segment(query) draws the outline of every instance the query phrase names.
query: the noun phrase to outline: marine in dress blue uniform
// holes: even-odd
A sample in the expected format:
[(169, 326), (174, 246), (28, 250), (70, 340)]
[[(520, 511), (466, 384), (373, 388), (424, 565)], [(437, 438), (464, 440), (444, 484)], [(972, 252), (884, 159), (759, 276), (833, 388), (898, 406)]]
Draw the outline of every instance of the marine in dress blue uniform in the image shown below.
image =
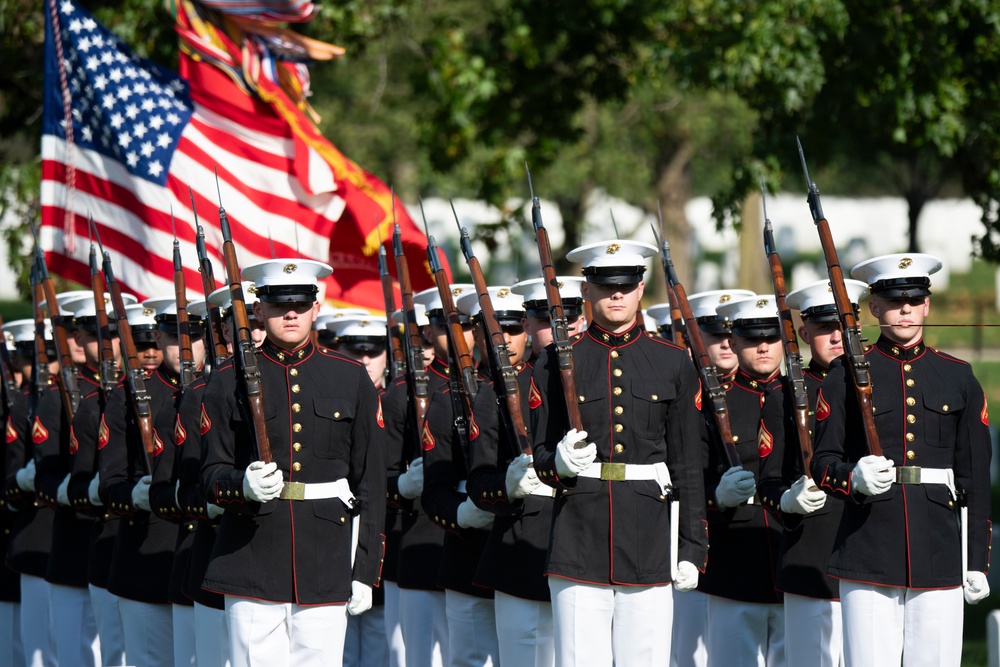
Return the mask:
[[(871, 293), (869, 309), (881, 326), (881, 335), (864, 356), (869, 363), (875, 424), (884, 456), (869, 455), (858, 405), (845, 362), (834, 363), (816, 398), (816, 449), (812, 464), (813, 478), (822, 489), (844, 502), (844, 510), (828, 572), (840, 580), (845, 656), (850, 665), (958, 665), (961, 660), (963, 599), (974, 604), (990, 593), (986, 578), (990, 548), (990, 467), (991, 447), (986, 400), (969, 364), (926, 346), (922, 328), (930, 311), (931, 275), (942, 267), (939, 259), (924, 254), (897, 254), (873, 258), (854, 267), (852, 276), (867, 283)], [(963, 551), (962, 530), (967, 531), (968, 548)], [(967, 512), (963, 526), (957, 519)]]
[(778, 374), (782, 355), (778, 317), (773, 295), (754, 295), (730, 300), (718, 306), (717, 313), (729, 321), (732, 334), (731, 346), (739, 361), (735, 376), (724, 384), (732, 431), (741, 466), (722, 471), (718, 447), (712, 446), (706, 485), (710, 550), (707, 568), (698, 588), (708, 594), (707, 665), (760, 664), (779, 666), (784, 664), (783, 636), (784, 620), (781, 594), (775, 589), (774, 580), (781, 529), (780, 523), (767, 516), (755, 493), (762, 466), (771, 453), (773, 444), (759, 428), (767, 388)]
[[(554, 346), (546, 349), (532, 372), (541, 399), (532, 411), (535, 470), (541, 480), (557, 490), (547, 567), (553, 609), (556, 665), (666, 664), (670, 655), (671, 587), (694, 588), (707, 551), (701, 462), (705, 428), (698, 410), (699, 384), (688, 354), (673, 344), (650, 336), (637, 322), (646, 261), (656, 250), (647, 244), (620, 240), (590, 244), (572, 251), (567, 259), (583, 264), (583, 297), (591, 303), (593, 318), (586, 331), (572, 342), (579, 405), (584, 433), (570, 428)], [(679, 497), (679, 519), (671, 525), (671, 498)], [(678, 551), (672, 554), (671, 530), (678, 534)]]
[(382, 561), (385, 484), (381, 404), (363, 366), (312, 342), (312, 325), (319, 307), (317, 279), (331, 274), (329, 265), (302, 259), (276, 259), (244, 268), (242, 279), (254, 282), (260, 301), (253, 306), (268, 336), (257, 352), (268, 438), (274, 459), (270, 464), (260, 460), (237, 374), (231, 359), (214, 371), (204, 395), (200, 425), (206, 454), (201, 476), (210, 502), (224, 509), (203, 586), (225, 595), (233, 665), (341, 665), (348, 613), (361, 614), (371, 606), (372, 588), (378, 584)]
[[(791, 388), (786, 381), (780, 390), (769, 394), (762, 413), (762, 428), (769, 429), (774, 451), (764, 460), (758, 485), (760, 503), (784, 525), (778, 561), (776, 588), (784, 593), (785, 651), (788, 665), (808, 664), (820, 667), (836, 667), (843, 662), (843, 638), (838, 581), (827, 574), (827, 567), (844, 505), (836, 500), (826, 502), (827, 495), (818, 489), (803, 469)], [(812, 417), (819, 388), (831, 362), (842, 355), (844, 350), (842, 332), (829, 281), (821, 280), (789, 293), (786, 300), (790, 309), (799, 311), (803, 322), (798, 335), (810, 348), (810, 363), (803, 371), (809, 408), (810, 437), (814, 430)], [(847, 288), (854, 307), (867, 295), (867, 285), (859, 281), (847, 280)]]

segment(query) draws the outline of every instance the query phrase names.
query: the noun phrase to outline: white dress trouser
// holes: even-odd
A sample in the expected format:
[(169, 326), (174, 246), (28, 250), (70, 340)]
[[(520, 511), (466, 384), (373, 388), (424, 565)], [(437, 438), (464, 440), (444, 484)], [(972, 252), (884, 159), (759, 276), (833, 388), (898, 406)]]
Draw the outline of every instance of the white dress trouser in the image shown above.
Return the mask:
[(119, 604), (119, 598), (105, 589), (90, 584), (89, 592), (97, 629), (100, 638), (101, 664), (105, 667), (120, 667), (127, 664), (125, 652), (124, 632)]
[(500, 665), (514, 665), (528, 667), (554, 667), (554, 639), (551, 603), (525, 599), (505, 594), (497, 591), (494, 598), (497, 637), (499, 642), (499, 651)]
[(57, 665), (55, 644), (51, 633), (49, 605), (49, 583), (39, 577), (21, 574), (20, 581), (22, 600), (20, 606), (20, 623), (21, 637), (26, 667), (53, 667)]
[(445, 593), (449, 643), (449, 667), (489, 667), (499, 664), (499, 650), (496, 629), (496, 620), (493, 600), (476, 597), (447, 589)]
[(195, 641), (196, 647), (197, 665), (204, 667), (230, 667), (230, 643), (228, 627), (225, 611), (194, 603)]
[(961, 587), (941, 590), (918, 590), (907, 588), (878, 586), (841, 580), (840, 589), (844, 631), (844, 649), (847, 667), (880, 667), (884, 665), (899, 665), (901, 659), (903, 667), (958, 667), (961, 661), (963, 626), (963, 591)]
[(25, 661), (20, 630), (20, 603), (8, 602), (0, 602), (0, 664), (16, 666), (24, 665)]
[(698, 590), (682, 591), (673, 590), (674, 615), (672, 629), (672, 638), (670, 667), (707, 667), (706, 635), (708, 618), (708, 595)]
[(708, 609), (709, 617), (706, 643), (709, 667), (782, 667), (786, 664), (784, 646), (784, 612), (782, 604), (752, 603), (732, 600), (714, 595), (709, 595)]
[(405, 667), (405, 648), (400, 620), (400, 590), (396, 582), (383, 581), (384, 593), (384, 621), (389, 663), (389, 667)]
[(601, 586), (577, 583), (560, 577), (548, 576), (548, 582), (551, 594), (554, 625), (556, 667), (584, 667), (610, 665), (617, 667), (661, 667), (669, 663), (670, 639), (673, 613), (672, 586)]
[(844, 666), (843, 641), (843, 627), (840, 601), (814, 598), (784, 593), (785, 645), (786, 663), (791, 666), (806, 665), (817, 667), (840, 667)]
[(100, 643), (93, 609), (88, 589), (49, 583), (49, 603), (50, 623), (58, 661), (61, 665), (74, 665), (99, 667), (101, 663)]
[(128, 664), (145, 667), (173, 667), (173, 637), (171, 605), (146, 603), (119, 597), (119, 607), (121, 613)]
[(388, 667), (389, 662), (388, 647), (386, 641), (385, 618), (385, 610), (384, 606), (375, 606), (358, 616), (348, 615), (348, 619), (343, 656), (344, 667)]
[(175, 604), (171, 604), (172, 612), (173, 644), (174, 667), (197, 667), (195, 639), (195, 624), (193, 607)]
[(346, 604), (333, 604), (314, 606), (259, 601), (226, 595), (225, 600), (226, 617), (229, 625), (233, 667), (341, 667), (347, 623)]
[(442, 667), (448, 663), (448, 628), (446, 612), (445, 593), (441, 591), (433, 591), (399, 588), (400, 620), (405, 648), (406, 663), (410, 667)]

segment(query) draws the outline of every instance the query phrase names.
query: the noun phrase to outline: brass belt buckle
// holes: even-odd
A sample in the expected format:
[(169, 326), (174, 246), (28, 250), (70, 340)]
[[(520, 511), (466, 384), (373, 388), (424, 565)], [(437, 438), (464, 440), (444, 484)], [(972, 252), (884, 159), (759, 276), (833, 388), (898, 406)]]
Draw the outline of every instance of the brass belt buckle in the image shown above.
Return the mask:
[(298, 482), (285, 482), (280, 493), (279, 499), (283, 500), (304, 501), (305, 499), (305, 484)]
[(921, 468), (918, 466), (905, 466), (896, 468), (896, 481), (901, 484), (921, 484)]
[(626, 464), (622, 463), (601, 463), (601, 481), (625, 481), (626, 477)]

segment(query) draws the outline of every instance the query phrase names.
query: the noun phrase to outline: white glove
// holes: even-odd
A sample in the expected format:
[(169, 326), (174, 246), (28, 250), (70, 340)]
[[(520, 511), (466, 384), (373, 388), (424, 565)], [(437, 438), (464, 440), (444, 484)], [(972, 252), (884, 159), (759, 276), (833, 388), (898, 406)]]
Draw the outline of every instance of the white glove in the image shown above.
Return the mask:
[(70, 479), (70, 475), (68, 473), (66, 476), (57, 488), (57, 501), (59, 505), (69, 507), (71, 504), (68, 495), (68, 487)]
[(883, 456), (868, 455), (860, 459), (853, 470), (852, 477), (853, 488), (860, 493), (871, 496), (887, 492), (895, 479), (894, 463)]
[(420, 457), (415, 459), (410, 463), (407, 471), (399, 475), (397, 482), (400, 494), (405, 498), (411, 500), (415, 499), (421, 495), (424, 484), (424, 478), (423, 459)]
[(23, 491), (30, 492), (35, 492), (35, 475), (36, 473), (34, 460), (32, 458), (24, 467), (18, 470), (15, 476), (16, 483)]
[(512, 500), (526, 497), (531, 494), (533, 490), (541, 485), (532, 464), (532, 456), (522, 454), (511, 462), (506, 473), (506, 487), (508, 498)]
[(973, 605), (986, 598), (990, 594), (990, 589), (986, 575), (982, 572), (978, 571), (967, 571), (965, 574), (965, 581), (963, 587), (965, 600), (968, 604)]
[(99, 495), (100, 475), (99, 471), (95, 473), (95, 474), (88, 487), (88, 495), (90, 503), (96, 507), (100, 507), (104, 504)]
[(735, 507), (744, 504), (755, 494), (756, 484), (752, 473), (735, 465), (725, 472), (720, 480), (715, 492), (717, 505), (721, 509)]
[(266, 502), (279, 497), (283, 486), (283, 472), (278, 470), (275, 462), (267, 463), (256, 461), (250, 464), (246, 470), (243, 485), (244, 498), (253, 501)]
[(555, 464), (558, 475), (562, 478), (575, 477), (596, 460), (596, 444), (591, 443), (580, 449), (575, 448), (576, 444), (585, 442), (588, 435), (586, 431), (578, 431), (574, 428), (567, 432), (557, 446), (555, 457)]
[(221, 507), (212, 503), (206, 503), (206, 513), (209, 520), (213, 520), (224, 513), (224, 509)]
[(494, 520), (494, 515), (475, 506), (471, 499), (467, 499), (461, 503), (457, 509), (457, 523), (462, 528), (483, 528), (489, 525)]
[(150, 511), (151, 509), (149, 498), (150, 484), (152, 479), (150, 475), (145, 475), (139, 479), (133, 488), (131, 493), (133, 505), (139, 509)]
[(782, 494), (780, 501), (781, 512), (805, 515), (816, 511), (824, 506), (827, 497), (826, 493), (818, 489), (807, 476), (803, 475), (800, 479), (795, 482), (791, 487)]
[(677, 566), (677, 571), (674, 577), (673, 584), (674, 589), (681, 592), (694, 590), (697, 586), (699, 577), (699, 572), (696, 566), (692, 563), (688, 561), (680, 561)]
[(368, 610), (372, 607), (373, 600), (372, 593), (372, 587), (358, 581), (352, 581), (352, 594), (347, 603), (347, 610), (350, 615), (356, 616)]

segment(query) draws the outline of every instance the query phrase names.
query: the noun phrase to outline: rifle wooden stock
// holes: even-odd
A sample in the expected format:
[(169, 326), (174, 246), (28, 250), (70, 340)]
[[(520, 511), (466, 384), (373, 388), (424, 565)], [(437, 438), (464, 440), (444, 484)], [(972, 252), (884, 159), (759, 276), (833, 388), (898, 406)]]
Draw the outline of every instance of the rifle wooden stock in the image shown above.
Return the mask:
[(861, 328), (857, 320), (848, 292), (829, 224), (823, 213), (818, 186), (810, 180), (802, 147), (797, 138), (799, 152), (805, 174), (808, 190), (807, 201), (820, 238), (836, 306), (842, 329), (846, 354), (851, 367), (850, 375), (859, 405), (869, 455), (879, 456), (884, 455), (874, 421), (870, 368), (861, 338)]
[(107, 315), (105, 297), (105, 285), (98, 266), (96, 252), (92, 246), (90, 258), (91, 278), (91, 284), (94, 300), (97, 325), (97, 334), (101, 359), (99, 370), (101, 394), (105, 402), (117, 383), (117, 368), (109, 320)]
[(481, 311), (480, 317), (484, 328), (489, 337), (491, 356), (490, 362), (494, 378), (494, 390), (500, 402), (500, 406), (509, 437), (514, 441), (519, 452), (531, 456), (532, 450), (521, 407), (520, 393), (517, 378), (518, 373), (511, 363), (505, 337), (498, 323), (481, 265), (473, 252), (467, 230), (461, 229), (462, 249), (476, 289)]
[[(50, 316), (57, 355), (58, 355), (60, 368), (57, 380), (64, 412), (70, 424), (81, 399), (81, 393), (78, 383), (78, 371), (70, 353), (65, 325), (59, 308), (53, 283), (45, 270), (43, 263), (40, 283)], [(40, 255), (40, 262), (44, 262)]]
[(48, 356), (46, 351), (45, 336), (45, 317), (42, 305), (44, 298), (43, 291), (37, 277), (37, 267), (31, 268), (35, 331), (34, 342), (34, 363), (32, 377), (32, 407), (30, 412), (33, 413), (42, 394), (51, 382)]
[(392, 320), (392, 314), (396, 311), (394, 290), (391, 276), (389, 273), (386, 258), (386, 252), (384, 246), (380, 245), (378, 259), (382, 289), (387, 321), (387, 341), (390, 365), (390, 372), (392, 377), (397, 377), (404, 374), (406, 364), (404, 354)]
[(190, 327), (187, 309), (188, 304), (182, 263), (178, 241), (175, 236), (173, 244), (174, 278), (174, 287), (177, 316), (177, 332), (179, 349), (180, 365), (179, 373), (182, 391), (193, 383), (195, 376), (195, 365), (191, 345)]
[(676, 305), (678, 301), (675, 291), (670, 287), (668, 279), (668, 297), (670, 305), (671, 329), (672, 339), (675, 344), (684, 349), (689, 349), (684, 334), (684, 324), (683, 315), (678, 305)]
[(265, 464), (273, 461), (264, 415), (262, 389), (262, 379), (256, 357), (256, 349), (253, 343), (242, 285), (240, 280), (241, 274), (227, 216), (220, 202), (219, 217), (224, 239), (223, 252), (229, 285), (234, 334), (234, 350), (237, 366), (242, 372), (243, 381), (242, 385), (248, 405), (259, 457)]
[(792, 393), (794, 418), (804, 474), (811, 477), (810, 468), (813, 450), (809, 426), (809, 405), (803, 370), (803, 363), (794, 326), (791, 310), (786, 301), (787, 292), (782, 264), (775, 245), (771, 225), (765, 214), (764, 241), (765, 251), (768, 257), (773, 288), (781, 326), (781, 334)]
[[(548, 234), (542, 221), (539, 199), (534, 195), (529, 172), (528, 179), (532, 202), (531, 214), (546, 292), (546, 297), (550, 314), (550, 319), (561, 382), (570, 427), (580, 431), (584, 430), (580, 413), (575, 377), (573, 356), (568, 333), (568, 324), (562, 302)], [(592, 322), (591, 317), (590, 305), (585, 299), (584, 304), (588, 325)], [(575, 447), (582, 448), (587, 446), (587, 442), (580, 442)]]
[(414, 432), (418, 433), (427, 411), (429, 400), (429, 380), (423, 362), (423, 344), (417, 322), (415, 306), (407, 259), (403, 249), (400, 226), (395, 225), (393, 242), (395, 259), (401, 294), (401, 303), (404, 320), (404, 334), (403, 338), (406, 354), (408, 391), (415, 408), (416, 423)]
[(126, 309), (120, 288), (114, 276), (109, 253), (105, 251), (103, 255), (103, 265), (105, 276), (112, 299), (118, 328), (122, 351), (125, 361), (125, 377), (130, 408), (136, 420), (140, 434), (141, 451), (147, 472), (152, 474), (152, 459), (154, 451), (152, 428), (151, 399), (145, 387), (145, 376), (138, 357), (130, 326), (127, 319)]
[(457, 376), (461, 381), (460, 386), (463, 404), (466, 409), (466, 416), (471, 415), (471, 409), (478, 387), (472, 356), (465, 338), (460, 316), (454, 301), (446, 274), (437, 255), (438, 247), (433, 237), (429, 237), (428, 254), (434, 275), (436, 285), (448, 323), (447, 328), (451, 351), (451, 363), (457, 371)]
[(661, 252), (661, 259), (671, 298), (671, 310), (675, 305), (681, 314), (689, 348), (701, 381), (702, 397), (707, 396), (712, 408), (713, 419), (709, 426), (714, 426), (714, 432), (722, 459), (728, 468), (742, 467), (739, 455), (735, 447), (724, 389), (721, 385), (718, 370), (712, 362), (698, 324), (689, 303), (685, 289), (678, 279), (670, 257), (669, 245), (664, 235), (663, 239), (657, 238)]

